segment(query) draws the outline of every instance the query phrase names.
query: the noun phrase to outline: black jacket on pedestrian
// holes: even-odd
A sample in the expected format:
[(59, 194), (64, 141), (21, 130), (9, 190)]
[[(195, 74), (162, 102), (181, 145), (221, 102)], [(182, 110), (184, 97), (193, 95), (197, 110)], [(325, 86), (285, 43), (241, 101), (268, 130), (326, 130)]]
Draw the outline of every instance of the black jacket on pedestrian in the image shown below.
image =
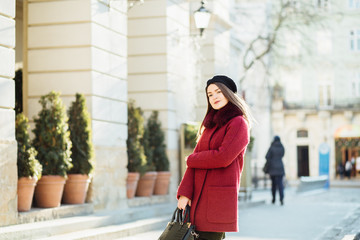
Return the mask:
[(283, 155), (284, 157), (285, 150), (280, 140), (281, 139), (275, 139), (272, 143), (267, 153), (265, 159), (266, 157), (268, 168), (268, 172), (270, 176), (284, 176), (285, 174), (284, 166), (282, 161)]

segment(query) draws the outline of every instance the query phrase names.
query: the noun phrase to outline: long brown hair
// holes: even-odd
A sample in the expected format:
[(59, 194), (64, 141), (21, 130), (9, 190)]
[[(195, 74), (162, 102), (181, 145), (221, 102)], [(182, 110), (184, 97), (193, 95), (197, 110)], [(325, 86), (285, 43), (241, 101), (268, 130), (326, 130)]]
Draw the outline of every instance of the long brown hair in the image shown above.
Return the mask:
[[(248, 105), (243, 98), (242, 98), (232, 91), (227, 87), (224, 84), (217, 82), (212, 83), (214, 84), (219, 88), (226, 99), (237, 107), (239, 108), (242, 113), (244, 118), (248, 124), (249, 129), (250, 129), (255, 121), (254, 117), (253, 116)], [(204, 126), (204, 121), (206, 117), (213, 108), (212, 107), (209, 101), (209, 99), (207, 96), (207, 102), (208, 104), (207, 111), (201, 125), (199, 130), (198, 135), (201, 135), (205, 127)]]

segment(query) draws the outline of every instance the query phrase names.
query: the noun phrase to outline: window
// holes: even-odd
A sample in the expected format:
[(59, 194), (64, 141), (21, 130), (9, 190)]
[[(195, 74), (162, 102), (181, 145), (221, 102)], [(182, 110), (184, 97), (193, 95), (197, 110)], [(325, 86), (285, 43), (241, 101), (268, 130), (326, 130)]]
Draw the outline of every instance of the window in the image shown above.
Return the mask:
[(330, 0), (314, 0), (316, 1), (315, 4), (316, 8), (326, 11), (328, 11), (330, 8)]
[(328, 69), (327, 71), (325, 67), (324, 68), (322, 72), (318, 74), (318, 103), (320, 108), (324, 108), (331, 107), (333, 104), (333, 76), (332, 71)]
[(360, 9), (360, 0), (348, 0), (348, 5), (350, 9)]
[(331, 85), (327, 84), (320, 84), (318, 90), (319, 88), (319, 106), (322, 107), (328, 107), (332, 105), (332, 89)]
[(330, 0), (315, 0), (315, 6), (319, 9), (326, 11), (330, 10)]
[(353, 51), (360, 51), (360, 29), (355, 29), (357, 30), (350, 30), (350, 50)]
[(351, 92), (351, 96), (354, 98), (360, 97), (360, 72), (356, 72), (358, 73), (354, 73), (354, 76), (351, 80), (350, 90)]
[(308, 131), (306, 130), (298, 130), (297, 133), (297, 138), (307, 138), (308, 136)]
[(327, 54), (331, 53), (332, 49), (332, 43), (331, 36), (331, 32), (327, 31), (320, 31), (318, 32), (317, 33), (317, 50), (319, 54)]

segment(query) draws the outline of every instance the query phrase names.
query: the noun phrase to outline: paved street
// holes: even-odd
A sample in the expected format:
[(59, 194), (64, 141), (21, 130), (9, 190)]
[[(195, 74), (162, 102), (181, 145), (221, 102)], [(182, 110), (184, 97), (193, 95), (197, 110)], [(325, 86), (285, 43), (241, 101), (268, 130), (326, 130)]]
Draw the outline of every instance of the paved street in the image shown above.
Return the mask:
[[(254, 198), (262, 198), (266, 200), (266, 204), (239, 210), (239, 221), (240, 231), (237, 233), (227, 233), (226, 240), (251, 240), (268, 239), (275, 240), (316, 239), (321, 240), (342, 239), (345, 233), (354, 232), (360, 232), (360, 188), (333, 188), (329, 190), (298, 194), (291, 187), (285, 190), (285, 205), (281, 207), (278, 203), (272, 206), (269, 190), (259, 190), (253, 193)], [(156, 230), (121, 239), (125, 240), (156, 240), (161, 233), (163, 229), (156, 229)]]

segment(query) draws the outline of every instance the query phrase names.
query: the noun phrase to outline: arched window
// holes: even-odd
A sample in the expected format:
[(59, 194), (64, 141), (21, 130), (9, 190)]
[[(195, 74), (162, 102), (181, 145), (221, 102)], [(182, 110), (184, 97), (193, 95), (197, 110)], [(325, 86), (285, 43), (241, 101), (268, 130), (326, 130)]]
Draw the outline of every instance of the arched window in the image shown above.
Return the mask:
[(297, 133), (297, 138), (307, 138), (308, 136), (308, 131), (306, 130), (298, 130)]

